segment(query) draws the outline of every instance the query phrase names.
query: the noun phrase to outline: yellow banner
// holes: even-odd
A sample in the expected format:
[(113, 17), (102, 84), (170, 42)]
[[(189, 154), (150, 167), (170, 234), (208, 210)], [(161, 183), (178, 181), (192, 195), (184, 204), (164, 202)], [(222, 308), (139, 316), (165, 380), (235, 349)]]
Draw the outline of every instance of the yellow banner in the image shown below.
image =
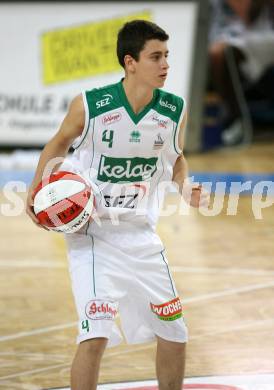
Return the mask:
[(116, 54), (116, 49), (117, 33), (124, 23), (131, 20), (138, 19), (151, 20), (151, 11), (145, 11), (121, 17), (82, 25), (81, 26), (65, 28), (47, 32), (42, 35), (43, 73), (43, 81), (45, 85), (66, 81), (113, 72), (121, 70)]

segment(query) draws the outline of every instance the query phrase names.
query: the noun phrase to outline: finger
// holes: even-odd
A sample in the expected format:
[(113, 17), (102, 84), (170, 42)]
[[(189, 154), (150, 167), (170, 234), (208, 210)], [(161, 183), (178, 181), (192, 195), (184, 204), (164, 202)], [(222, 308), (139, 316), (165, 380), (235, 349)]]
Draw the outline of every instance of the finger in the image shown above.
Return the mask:
[(203, 207), (208, 207), (209, 205), (209, 200), (203, 200), (199, 202), (199, 205)]
[(38, 222), (38, 220), (35, 213), (34, 212), (34, 208), (31, 204), (27, 203), (26, 206), (26, 211), (29, 216), (37, 220)]
[(51, 230), (50, 229), (40, 223), (38, 219), (34, 220), (36, 219), (31, 218), (33, 223), (39, 228), (43, 229), (47, 231)]
[(33, 213), (29, 212), (27, 212), (28, 215), (35, 224), (40, 224), (38, 219)]
[(50, 231), (50, 229), (45, 226), (40, 224), (36, 224), (37, 226), (38, 227), (47, 231)]
[(204, 198), (200, 198), (199, 206), (200, 205), (202, 207), (208, 207), (210, 202), (210, 198), (208, 197), (202, 197)]
[(42, 226), (39, 220), (34, 212), (33, 205), (33, 201), (30, 197), (27, 202), (26, 209), (26, 213), (31, 219), (34, 224), (38, 227), (48, 231), (50, 229), (43, 225)]
[(193, 186), (192, 191), (197, 191), (201, 192), (202, 190), (202, 189), (199, 185), (198, 187), (194, 187)]
[(33, 189), (29, 189), (29, 197), (33, 202), (35, 194), (35, 190)]
[(41, 225), (38, 218), (37, 217), (34, 213), (32, 208), (31, 207), (27, 207), (26, 210), (27, 215), (28, 215), (35, 224), (40, 226)]

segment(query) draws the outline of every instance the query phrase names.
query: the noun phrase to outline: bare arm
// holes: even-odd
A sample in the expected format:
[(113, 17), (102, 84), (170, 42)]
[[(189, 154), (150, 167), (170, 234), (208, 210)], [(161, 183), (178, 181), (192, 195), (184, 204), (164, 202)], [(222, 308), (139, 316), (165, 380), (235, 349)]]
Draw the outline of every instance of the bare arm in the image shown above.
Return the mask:
[[(81, 135), (84, 127), (85, 119), (85, 114), (82, 96), (79, 95), (73, 99), (70, 105), (68, 112), (55, 136), (46, 144), (41, 154), (34, 178), (30, 186), (26, 206), (26, 212), (36, 224), (38, 224), (38, 220), (33, 212), (33, 192), (35, 188), (41, 180), (46, 166), (51, 160), (57, 157), (61, 157), (61, 161), (66, 156), (71, 145), (76, 138)], [(53, 171), (56, 171), (61, 164), (61, 162), (55, 165)]]
[(188, 165), (186, 160), (183, 154), (184, 144), (184, 135), (187, 119), (187, 114), (185, 113), (184, 117), (181, 124), (179, 131), (179, 146), (182, 151), (181, 155), (178, 157), (175, 163), (173, 170), (173, 174), (172, 181), (174, 181), (179, 187), (180, 194), (182, 191), (185, 180), (187, 180), (188, 176)]
[(177, 159), (174, 166), (173, 171), (173, 176), (172, 180), (178, 185), (179, 191), (182, 195), (187, 203), (194, 207), (204, 206), (208, 205), (209, 199), (209, 194), (202, 189), (202, 185), (193, 185), (189, 182), (188, 177), (188, 165), (186, 160), (183, 154), (184, 144), (184, 135), (187, 119), (187, 115), (185, 114), (179, 130), (179, 139), (178, 139), (180, 150), (182, 150), (181, 155)]

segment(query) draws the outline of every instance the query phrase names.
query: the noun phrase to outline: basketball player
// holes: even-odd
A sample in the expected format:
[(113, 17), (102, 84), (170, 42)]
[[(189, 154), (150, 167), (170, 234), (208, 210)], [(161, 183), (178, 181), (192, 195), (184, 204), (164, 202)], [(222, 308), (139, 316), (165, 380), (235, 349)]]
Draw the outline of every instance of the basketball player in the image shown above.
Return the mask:
[[(119, 313), (123, 334), (127, 342), (133, 344), (157, 340), (156, 372), (160, 390), (180, 390), (183, 382), (187, 329), (183, 319), (181, 303), (170, 273), (164, 247), (155, 230), (162, 192), (160, 183), (173, 181), (177, 184), (180, 192), (184, 193), (183, 185), (187, 178), (187, 166), (183, 153), (183, 134), (186, 121), (185, 101), (181, 98), (161, 90), (167, 77), (169, 66), (167, 60), (168, 55), (167, 42), (169, 37), (160, 27), (150, 22), (137, 20), (125, 24), (118, 34), (117, 51), (118, 59), (125, 72), (125, 77), (115, 84), (88, 91), (74, 98), (59, 131), (48, 143), (43, 150), (27, 200), (27, 213), (37, 225), (38, 221), (33, 212), (32, 192), (41, 179), (46, 164), (55, 157), (65, 157), (71, 145), (75, 148), (72, 161), (75, 172), (88, 172), (90, 180), (97, 185), (101, 194), (96, 207), (101, 223), (90, 222), (78, 233), (66, 235), (73, 291), (79, 319), (78, 349), (72, 365), (71, 376), (71, 389), (76, 390), (96, 390), (101, 358), (106, 347), (119, 344), (122, 338), (121, 333), (114, 321)], [(204, 193), (200, 185), (190, 190), (190, 205), (197, 207), (208, 201), (208, 194)], [(119, 224), (112, 224), (111, 213), (119, 216)]]

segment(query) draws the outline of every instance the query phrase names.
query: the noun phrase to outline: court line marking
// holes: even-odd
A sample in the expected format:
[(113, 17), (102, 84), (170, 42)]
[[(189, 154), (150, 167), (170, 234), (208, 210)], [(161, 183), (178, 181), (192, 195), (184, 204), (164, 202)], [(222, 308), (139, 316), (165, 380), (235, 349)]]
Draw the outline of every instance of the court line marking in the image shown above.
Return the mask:
[[(232, 332), (236, 330), (245, 329), (249, 327), (254, 327), (266, 325), (274, 323), (274, 318), (271, 319), (251, 322), (247, 324), (242, 325), (238, 325), (232, 328), (226, 329), (216, 332), (200, 335), (194, 336), (190, 336), (189, 340), (195, 340), (203, 337), (214, 336), (218, 334), (227, 333)], [(5, 380), (28, 375), (35, 373), (43, 372), (61, 367), (66, 368), (70, 367), (72, 363), (63, 363), (65, 364), (60, 364), (47, 367), (33, 370), (23, 371), (24, 372), (8, 375), (9, 376), (0, 377), (0, 383), (5, 381)], [(105, 353), (105, 358), (112, 358), (116, 356), (121, 355), (127, 354), (130, 352), (130, 348), (126, 348), (125, 350), (112, 352), (108, 353), (108, 349)], [(151, 343), (147, 343), (138, 347), (134, 346), (134, 351), (137, 352), (144, 350), (151, 347)], [(101, 364), (104, 365), (104, 363)]]
[[(228, 333), (236, 330), (245, 329), (249, 327), (254, 327), (266, 325), (274, 323), (274, 318), (271, 319), (251, 322), (247, 324), (239, 325), (232, 328), (226, 329), (219, 331), (201, 335), (193, 336), (190, 337), (190, 341), (204, 337), (213, 336), (217, 334)], [(8, 376), (0, 377), (0, 384), (3, 380), (14, 378), (20, 376), (25, 376), (34, 373), (42, 372), (53, 369), (61, 367), (65, 368), (70, 367), (71, 363), (67, 364), (62, 364), (54, 365), (49, 367), (32, 370), (24, 371), (23, 372), (9, 375)], [(106, 351), (105, 356), (107, 358), (111, 358), (120, 355), (126, 354), (131, 351), (128, 347), (126, 350), (120, 351), (110, 352)], [(151, 343), (147, 343), (149, 344), (142, 345), (138, 347), (135, 346), (134, 351), (140, 351), (151, 347)]]
[(13, 267), (20, 268), (66, 268), (68, 267), (66, 263), (65, 262), (63, 263), (59, 261), (49, 260), (31, 260), (27, 259), (17, 260), (0, 259), (0, 267), (7, 268), (15, 268)]
[(244, 293), (252, 291), (261, 290), (261, 289), (270, 288), (274, 287), (274, 281), (267, 283), (256, 284), (250, 285), (243, 287), (236, 288), (219, 292), (212, 293), (191, 297), (193, 298), (187, 298), (183, 299), (183, 304), (188, 303), (198, 302), (210, 299), (213, 299), (231, 295), (239, 293)]
[[(173, 272), (194, 273), (210, 273), (230, 274), (255, 275), (255, 276), (274, 275), (274, 270), (262, 269), (242, 268), (208, 267), (196, 267), (174, 266), (170, 266), (170, 268)], [(0, 267), (7, 268), (56, 268), (65, 269), (69, 267), (66, 262), (57, 261), (53, 260), (38, 260), (36, 259), (32, 260), (26, 259), (18, 260), (0, 259)]]
[(69, 323), (58, 325), (42, 328), (37, 329), (27, 332), (22, 332), (4, 336), (0, 337), (0, 342), (2, 342), (30, 336), (40, 334), (46, 333), (57, 330), (62, 330), (68, 328), (70, 328), (77, 325), (77, 322), (71, 322)]
[[(60, 364), (49, 366), (50, 367), (41, 368), (33, 370), (24, 371), (20, 373), (13, 374), (2, 377), (0, 377), (0, 383), (5, 380), (10, 379), (21, 376), (24, 376), (35, 373), (42, 372), (53, 369), (61, 367), (70, 367), (71, 365), (71, 363), (62, 363), (64, 364)], [(126, 350), (118, 352), (118, 351), (111, 354), (113, 355), (104, 355), (107, 357), (115, 356), (118, 354), (125, 354), (131, 351), (130, 350), (128, 347)], [(141, 345), (143, 346), (133, 348), (135, 351), (144, 350), (142, 349), (147, 348), (151, 345)]]
[[(63, 355), (55, 353), (51, 353), (33, 352), (19, 352), (17, 351), (15, 356), (35, 358), (37, 359), (39, 358), (44, 359), (45, 357), (50, 358), (62, 359), (66, 358), (66, 355)], [(0, 357), (3, 356), (14, 356), (14, 351), (9, 351), (4, 352), (0, 352)]]
[[(61, 367), (70, 367), (72, 363), (62, 363), (64, 364), (60, 364), (49, 366), (50, 367), (41, 368), (33, 370), (24, 371), (20, 373), (13, 374), (2, 377), (0, 377), (0, 383), (5, 380), (10, 379), (21, 376), (24, 376), (35, 373), (42, 372), (53, 369)], [(110, 357), (123, 354), (126, 354), (130, 352), (130, 350), (128, 347), (126, 350), (118, 352), (118, 351), (113, 353), (110, 355), (106, 353), (105, 357)], [(143, 345), (139, 347), (134, 347), (134, 351), (144, 350), (142, 349), (147, 348), (151, 346), (151, 344), (146, 344), (148, 345)]]
[(274, 318), (270, 318), (272, 319), (261, 320), (257, 321), (249, 322), (245, 324), (235, 326), (232, 328), (227, 329), (223, 329), (218, 331), (207, 333), (205, 333), (201, 335), (195, 335), (190, 337), (190, 340), (194, 340), (206, 337), (215, 336), (221, 334), (229, 333), (229, 332), (233, 331), (246, 329), (252, 327), (261, 327), (274, 324)]
[[(203, 301), (212, 299), (216, 299), (222, 297), (232, 295), (239, 293), (244, 293), (263, 289), (268, 288), (274, 287), (274, 281), (262, 284), (255, 284), (243, 287), (206, 294), (190, 298), (185, 298), (183, 301), (184, 304)], [(65, 329), (70, 328), (77, 325), (77, 322), (71, 322), (69, 323), (42, 328), (26, 332), (22, 332), (4, 336), (0, 336), (0, 342), (26, 337), (39, 334), (47, 333), (52, 331)]]
[(211, 273), (230, 274), (253, 275), (257, 276), (261, 275), (263, 276), (274, 275), (274, 270), (260, 269), (245, 268), (241, 268), (209, 267), (194, 267), (174, 266), (170, 266), (170, 268), (173, 272), (194, 273)]
[[(256, 290), (270, 287), (274, 287), (274, 282), (270, 283), (253, 285), (230, 290), (217, 293), (209, 294), (204, 295), (187, 299), (184, 301), (191, 302), (195, 302), (208, 299), (217, 298), (223, 296), (232, 295), (239, 292), (248, 292)], [(12, 335), (4, 336), (0, 338), (0, 341), (4, 341), (23, 337), (30, 336), (36, 334), (47, 333), (54, 330), (59, 330), (75, 326), (77, 322), (70, 323), (61, 325), (38, 329), (33, 331), (27, 332), (22, 332)], [(15, 378), (15, 377), (28, 375), (34, 373), (42, 372), (53, 369), (61, 367), (69, 367), (71, 364), (57, 364), (49, 367), (27, 371), (6, 376), (0, 378), (1, 382), (7, 379)], [(241, 326), (236, 326), (236, 329), (243, 329), (247, 327), (259, 325), (271, 323), (274, 321), (272, 318), (272, 320), (260, 321), (256, 321), (252, 323), (245, 324)], [(111, 357), (123, 354), (128, 353), (128, 349), (123, 351), (115, 352), (107, 354), (106, 352), (106, 357)], [(224, 330), (217, 332), (212, 333), (211, 335), (220, 333), (226, 333), (234, 330), (234, 328), (229, 328), (228, 330)], [(139, 348), (135, 348), (135, 352), (136, 351), (142, 350), (150, 347), (150, 343), (149, 345), (140, 346)], [(204, 335), (196, 336), (196, 340), (199, 337), (206, 337), (210, 335), (205, 333)], [(195, 336), (193, 336), (189, 339), (195, 339)]]
[(21, 376), (25, 376), (31, 374), (33, 374), (46, 371), (53, 369), (62, 367), (70, 365), (71, 364), (65, 363), (61, 363), (63, 364), (59, 364), (47, 367), (31, 370), (21, 372), (21, 373), (12, 374), (2, 377), (0, 377), (0, 383), (8, 379), (10, 379)]
[[(186, 377), (185, 380), (186, 385), (196, 384), (197, 390), (201, 385), (204, 389), (204, 385), (207, 384), (207, 388), (210, 384), (214, 388), (222, 383), (224, 388), (226, 387), (237, 386), (237, 388), (240, 386), (244, 386), (243, 389), (263, 390), (272, 390), (274, 382), (274, 374), (264, 374), (261, 373), (257, 374), (249, 374), (227, 375), (202, 376), (196, 377)], [(126, 388), (131, 387), (132, 389), (137, 388), (135, 389), (145, 386), (157, 385), (157, 381), (154, 379), (150, 379), (148, 380), (138, 380), (126, 382), (122, 382), (106, 383), (98, 384), (98, 389), (106, 390), (109, 389), (117, 389), (117, 385), (119, 388)], [(4, 381), (3, 384), (13, 384), (16, 389), (38, 390), (36, 385), (29, 384)], [(67, 387), (58, 387), (58, 389), (68, 390), (71, 388), (66, 386)]]
[(14, 389), (25, 390), (38, 390), (37, 385), (34, 385), (29, 383), (25, 383), (23, 384), (18, 382), (7, 380), (0, 382), (0, 386), (2, 389), (2, 385), (6, 386), (5, 389), (5, 390), (8, 389), (16, 390)]

